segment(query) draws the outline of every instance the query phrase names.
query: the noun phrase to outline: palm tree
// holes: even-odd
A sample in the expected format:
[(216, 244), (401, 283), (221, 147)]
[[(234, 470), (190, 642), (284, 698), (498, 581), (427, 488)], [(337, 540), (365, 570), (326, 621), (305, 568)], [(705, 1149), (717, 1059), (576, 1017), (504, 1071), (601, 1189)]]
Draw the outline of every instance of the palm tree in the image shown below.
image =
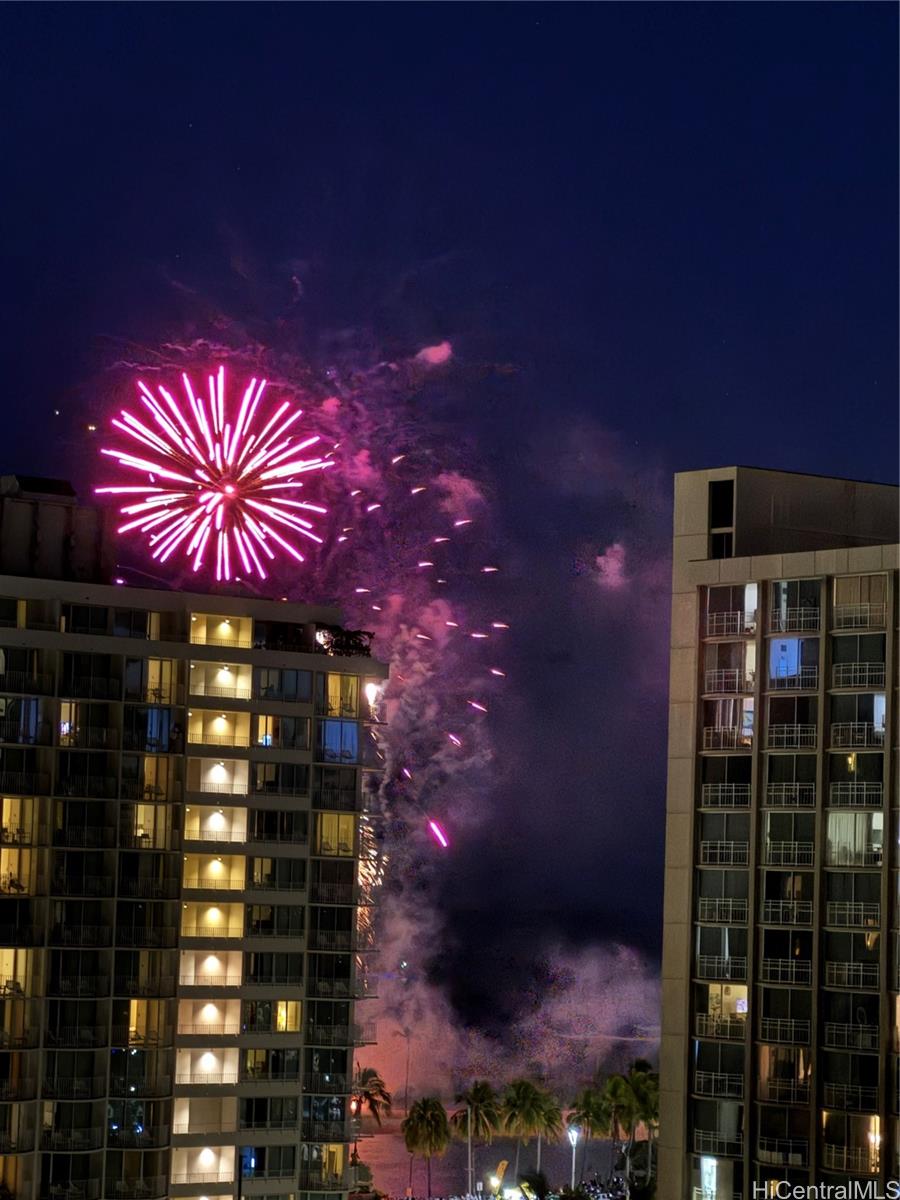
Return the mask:
[(501, 1124), (503, 1131), (517, 1139), (515, 1166), (515, 1176), (518, 1183), (519, 1171), (520, 1149), (530, 1138), (538, 1135), (544, 1123), (545, 1098), (541, 1089), (527, 1079), (517, 1079), (508, 1084), (503, 1094)]
[(365, 1108), (380, 1127), (382, 1116), (390, 1114), (392, 1103), (392, 1097), (376, 1068), (366, 1067), (358, 1071), (354, 1082), (353, 1095), (361, 1115)]
[[(632, 1140), (635, 1126), (635, 1095), (628, 1080), (623, 1074), (613, 1074), (606, 1079), (604, 1086), (603, 1093), (609, 1113), (609, 1125), (614, 1145), (625, 1151), (625, 1170), (626, 1184), (630, 1181)], [(628, 1138), (628, 1147), (624, 1146)]]
[(542, 1091), (541, 1116), (537, 1131), (537, 1147), (536, 1170), (539, 1175), (541, 1171), (541, 1152), (543, 1139), (558, 1140), (562, 1132), (563, 1122), (561, 1106), (555, 1097), (547, 1091)]
[[(489, 1082), (475, 1080), (467, 1091), (456, 1095), (455, 1102), (463, 1106), (452, 1114), (450, 1122), (454, 1135), (469, 1142), (469, 1157), (468, 1166), (470, 1176), (473, 1168), (472, 1157), (472, 1143), (477, 1140), (484, 1145), (490, 1144), (500, 1128), (501, 1111), (499, 1097)], [(469, 1190), (473, 1190), (473, 1179), (467, 1178)]]
[(603, 1092), (595, 1087), (586, 1087), (574, 1098), (566, 1120), (567, 1127), (578, 1127), (583, 1136), (583, 1145), (581, 1177), (585, 1177), (589, 1142), (599, 1135), (610, 1134), (610, 1113)]
[(633, 1094), (633, 1113), (636, 1124), (643, 1124), (647, 1131), (647, 1145), (646, 1178), (649, 1185), (653, 1171), (653, 1143), (654, 1133), (659, 1121), (659, 1077), (647, 1060), (636, 1060), (629, 1069), (626, 1078)]
[(451, 1133), (446, 1111), (441, 1101), (436, 1097), (424, 1097), (414, 1102), (400, 1127), (407, 1150), (411, 1155), (419, 1154), (426, 1160), (427, 1194), (430, 1200), (432, 1194), (431, 1185), (431, 1158), (436, 1155), (440, 1157), (445, 1153), (451, 1138)]

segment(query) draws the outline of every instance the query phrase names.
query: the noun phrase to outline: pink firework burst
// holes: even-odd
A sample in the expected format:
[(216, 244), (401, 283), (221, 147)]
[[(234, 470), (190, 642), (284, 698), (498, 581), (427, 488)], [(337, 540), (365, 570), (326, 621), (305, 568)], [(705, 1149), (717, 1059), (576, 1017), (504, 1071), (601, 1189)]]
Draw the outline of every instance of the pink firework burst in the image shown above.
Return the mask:
[(298, 538), (322, 543), (306, 513), (325, 514), (325, 507), (295, 497), (303, 485), (298, 476), (335, 465), (331, 459), (306, 454), (319, 440), (318, 434), (301, 439), (293, 429), (303, 412), (286, 400), (264, 420), (259, 407), (267, 381), (250, 379), (236, 412), (226, 396), (225, 370), (221, 367), (208, 377), (208, 396), (195, 392), (187, 374), (182, 375), (184, 399), (180, 402), (161, 384), (156, 395), (139, 380), (140, 400), (147, 413), (139, 418), (125, 410), (111, 424), (136, 444), (127, 449), (105, 448), (100, 452), (145, 479), (138, 485), (97, 487), (96, 492), (131, 497), (119, 510), (128, 520), (117, 529), (120, 535), (136, 530), (147, 537), (153, 558), (163, 563), (178, 551), (190, 560), (196, 573), (214, 553), (217, 580), (230, 580), (240, 564), (247, 574), (268, 578), (264, 563), (274, 561), (281, 550), (303, 563)]

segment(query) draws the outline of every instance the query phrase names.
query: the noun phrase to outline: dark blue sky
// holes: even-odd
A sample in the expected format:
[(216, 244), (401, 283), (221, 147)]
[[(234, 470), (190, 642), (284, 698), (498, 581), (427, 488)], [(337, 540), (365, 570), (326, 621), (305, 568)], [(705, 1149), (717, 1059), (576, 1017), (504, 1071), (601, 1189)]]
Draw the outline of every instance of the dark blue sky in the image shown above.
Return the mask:
[[(592, 793), (599, 774), (619, 782), (594, 846), (577, 820), (529, 818), (515, 850), (522, 868), (505, 887), (511, 906), (557, 906), (561, 930), (589, 909), (594, 925), (655, 945), (660, 888), (651, 884), (623, 919), (617, 895), (634, 880), (618, 853), (625, 820), (662, 811), (664, 686), (647, 701), (645, 731), (632, 730), (626, 752), (642, 763), (629, 774), (620, 743), (603, 735), (621, 688), (643, 670), (642, 630), (666, 622), (664, 601), (628, 641), (618, 625), (584, 612), (572, 557), (620, 537), (651, 559), (665, 538), (668, 473), (678, 468), (735, 462), (892, 481), (897, 463), (897, 7), (889, 4), (801, 4), (5, 5), (2, 21), (5, 433), (3, 470), (73, 471), (72, 441), (91, 406), (83, 391), (110, 353), (108, 338), (153, 340), (178, 330), (194, 289), (226, 309), (264, 321), (290, 304), (297, 275), (310, 329), (365, 329), (391, 355), (449, 337), (461, 362), (514, 363), (517, 373), (505, 388), (474, 387), (458, 399), (459, 416), (480, 436), (505, 528), (534, 600), (520, 620), (536, 645), (561, 612), (570, 629), (564, 655), (522, 652), (519, 725), (497, 733), (548, 781), (574, 744), (572, 790)], [(497, 839), (447, 883), (470, 894), (510, 847)], [(639, 834), (638, 869), (654, 879), (661, 863), (661, 828)], [(521, 747), (528, 712), (553, 711)]]

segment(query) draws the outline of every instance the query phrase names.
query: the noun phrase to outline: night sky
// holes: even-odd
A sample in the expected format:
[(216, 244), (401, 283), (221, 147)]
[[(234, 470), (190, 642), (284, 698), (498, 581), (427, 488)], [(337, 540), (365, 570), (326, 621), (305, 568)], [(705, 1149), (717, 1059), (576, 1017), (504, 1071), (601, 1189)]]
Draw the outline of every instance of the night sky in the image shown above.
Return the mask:
[[(448, 338), (462, 371), (445, 414), (475, 440), (512, 578), (514, 695), (493, 720), (504, 775), (493, 800), (498, 818), (449, 858), (438, 890), (448, 921), (442, 969), (463, 1014), (483, 1011), (482, 967), (529, 964), (540, 947), (618, 939), (658, 954), (664, 802), (666, 587), (671, 472), (732, 462), (893, 482), (897, 463), (897, 7), (889, 4), (802, 4), (5, 5), (2, 29), (5, 430), (2, 469), (68, 475), (89, 483), (93, 450), (82, 429), (104, 411), (93, 383), (130, 338), (150, 345), (219, 310), (240, 314), (258, 332), (289, 308), (302, 316), (313, 343), (335, 330), (399, 356)], [(598, 570), (595, 559), (617, 543), (626, 555), (623, 580)]]

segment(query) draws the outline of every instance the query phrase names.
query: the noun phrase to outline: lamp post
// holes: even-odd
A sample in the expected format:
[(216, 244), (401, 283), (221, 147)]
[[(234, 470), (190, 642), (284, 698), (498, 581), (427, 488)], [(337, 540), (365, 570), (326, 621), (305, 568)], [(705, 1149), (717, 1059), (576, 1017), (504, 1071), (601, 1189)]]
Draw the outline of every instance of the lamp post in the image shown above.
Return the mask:
[(576, 1153), (576, 1148), (580, 1134), (580, 1128), (571, 1124), (567, 1130), (567, 1135), (572, 1149), (571, 1180), (570, 1189), (573, 1193), (575, 1189)]

